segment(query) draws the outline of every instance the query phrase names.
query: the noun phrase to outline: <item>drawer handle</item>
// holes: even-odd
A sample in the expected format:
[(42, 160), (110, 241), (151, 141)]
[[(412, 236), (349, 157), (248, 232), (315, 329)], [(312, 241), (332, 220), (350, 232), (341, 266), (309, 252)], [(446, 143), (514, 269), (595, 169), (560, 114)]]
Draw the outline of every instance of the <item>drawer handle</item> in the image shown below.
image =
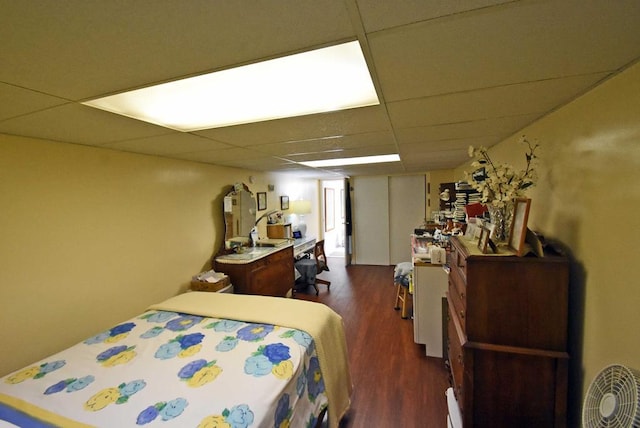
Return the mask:
[(460, 310), (460, 318), (463, 319), (465, 318), (465, 314), (463, 310)]
[(459, 353), (457, 357), (458, 363), (462, 365), (463, 364), (462, 359), (462, 355), (460, 354)]
[(463, 292), (460, 293), (460, 298), (463, 299), (465, 298), (465, 293)]

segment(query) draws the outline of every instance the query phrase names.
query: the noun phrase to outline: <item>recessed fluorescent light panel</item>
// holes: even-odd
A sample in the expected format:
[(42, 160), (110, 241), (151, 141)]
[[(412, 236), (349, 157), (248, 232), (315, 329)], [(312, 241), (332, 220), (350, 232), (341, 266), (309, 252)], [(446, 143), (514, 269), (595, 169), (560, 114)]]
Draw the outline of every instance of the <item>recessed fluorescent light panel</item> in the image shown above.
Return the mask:
[(380, 104), (359, 43), (355, 41), (338, 45), (167, 83), (88, 101), (83, 104), (180, 131), (186, 132), (353, 108)]
[(316, 161), (300, 162), (303, 165), (311, 167), (322, 167), (343, 166), (348, 165), (369, 164), (376, 163), (397, 162), (401, 160), (398, 154), (391, 154), (385, 155), (359, 157), (320, 160)]

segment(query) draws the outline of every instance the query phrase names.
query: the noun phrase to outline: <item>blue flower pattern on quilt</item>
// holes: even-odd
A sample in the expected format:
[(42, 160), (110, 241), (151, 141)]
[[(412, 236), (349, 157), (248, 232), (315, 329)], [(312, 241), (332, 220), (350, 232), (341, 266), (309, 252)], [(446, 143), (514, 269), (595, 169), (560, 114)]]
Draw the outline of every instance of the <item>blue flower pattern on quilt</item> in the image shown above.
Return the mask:
[(319, 362), (317, 357), (311, 357), (309, 369), (307, 372), (308, 397), (313, 403), (320, 393), (325, 392), (325, 388), (324, 381), (320, 369)]
[(127, 403), (130, 397), (146, 387), (146, 381), (139, 379), (126, 383), (122, 383), (115, 387), (104, 388), (90, 398), (84, 405), (85, 410), (94, 412), (99, 411), (112, 404), (122, 404)]
[(278, 428), (281, 427), (288, 427), (289, 425), (292, 412), (292, 409), (290, 405), (290, 398), (289, 394), (283, 394), (278, 402), (275, 413), (274, 417), (275, 421), (274, 427)]
[(224, 409), (221, 414), (217, 414), (208, 416), (203, 419), (198, 426), (198, 428), (246, 428), (252, 424), (254, 420), (254, 413), (247, 404), (242, 404), (231, 407), (231, 409)]
[(139, 414), (135, 424), (140, 425), (144, 425), (153, 421), (157, 418), (160, 417), (162, 421), (167, 421), (180, 416), (188, 405), (188, 401), (181, 397), (165, 402), (160, 402), (148, 407)]
[(120, 345), (118, 346), (112, 347), (101, 353), (96, 357), (97, 361), (105, 367), (112, 367), (121, 364), (125, 364), (131, 361), (137, 355), (134, 350), (135, 346)]
[(28, 379), (39, 379), (43, 377), (49, 373), (53, 372), (63, 367), (67, 362), (63, 360), (56, 360), (56, 361), (44, 363), (38, 366), (32, 366), (22, 370), (8, 377), (5, 381), (5, 383), (12, 384), (17, 384), (22, 382)]
[(47, 388), (44, 392), (45, 395), (48, 395), (60, 392), (64, 390), (69, 393), (82, 390), (94, 381), (95, 377), (91, 375), (88, 375), (81, 378), (71, 378), (60, 381), (53, 385)]
[(136, 325), (136, 324), (132, 322), (128, 322), (114, 327), (107, 331), (103, 332), (84, 341), (83, 343), (90, 345), (98, 343), (115, 343), (126, 338), (128, 334)]
[(251, 342), (256, 342), (262, 340), (270, 333), (274, 330), (274, 326), (266, 324), (250, 324), (238, 330), (237, 335), (239, 339)]
[(184, 331), (196, 325), (201, 322), (204, 318), (199, 316), (191, 315), (181, 315), (179, 318), (173, 319), (166, 323), (165, 328), (175, 332)]
[[(136, 358), (136, 345), (121, 344), (104, 349), (104, 346), (123, 340), (135, 329), (140, 339), (153, 340), (167, 331), (175, 334), (156, 348), (154, 356), (156, 360), (165, 361), (178, 357), (187, 359), (193, 357), (208, 346), (217, 352), (230, 352), (237, 348), (239, 343), (272, 342), (259, 345), (246, 358), (244, 364), (244, 374), (257, 378), (272, 375), (278, 380), (289, 381), (297, 371), (290, 392), (282, 392), (273, 416), (274, 428), (290, 427), (292, 415), (291, 393), (297, 402), (306, 394), (312, 404), (325, 389), (317, 357), (313, 338), (306, 332), (294, 329), (284, 330), (273, 325), (212, 318), (166, 311), (151, 311), (135, 319), (154, 324), (150, 328), (133, 322), (122, 323), (83, 342), (82, 344), (99, 347), (95, 361), (104, 367), (113, 367), (127, 364)], [(83, 403), (84, 411), (97, 412), (112, 404), (126, 404), (134, 394), (144, 390), (148, 383), (143, 378), (113, 386), (102, 387)], [(189, 395), (163, 401), (153, 401), (139, 407), (135, 424), (144, 425), (157, 421), (169, 421), (187, 413)], [(215, 381), (224, 370), (215, 359), (198, 358), (187, 362), (177, 372), (177, 378), (191, 388), (199, 388)], [(218, 413), (203, 417), (198, 428), (247, 428), (254, 423), (254, 413), (248, 404), (237, 404)], [(94, 384), (94, 375), (87, 374), (83, 376), (59, 378), (41, 393), (45, 396), (81, 391)], [(5, 383), (19, 383), (29, 379), (38, 379), (64, 366), (66, 360), (56, 360), (22, 370), (5, 379)], [(281, 341), (267, 340), (268, 335), (281, 331), (280, 338), (294, 341), (308, 357), (302, 361), (300, 369), (295, 369), (291, 354), (291, 348)], [(201, 332), (184, 333), (195, 326), (224, 334), (217, 344), (207, 342), (207, 336)], [(309, 427), (315, 424), (316, 418), (312, 412), (304, 424)]]
[(189, 387), (200, 387), (215, 380), (222, 371), (222, 368), (216, 365), (216, 360), (208, 361), (204, 359), (200, 359), (191, 362), (181, 368), (178, 374), (178, 378), (186, 382)]
[(202, 347), (201, 343), (205, 335), (201, 333), (191, 333), (193, 334), (179, 335), (159, 347), (154, 356), (156, 358), (165, 360), (173, 358), (177, 356), (183, 358), (192, 356), (198, 353)]
[(162, 311), (157, 311), (142, 315), (139, 319), (142, 319), (152, 323), (165, 323), (171, 319), (179, 316), (179, 314), (174, 312)]
[(209, 324), (204, 328), (211, 328), (215, 330), (213, 331), (220, 332), (232, 332), (236, 330), (241, 326), (246, 323), (234, 320), (220, 320)]

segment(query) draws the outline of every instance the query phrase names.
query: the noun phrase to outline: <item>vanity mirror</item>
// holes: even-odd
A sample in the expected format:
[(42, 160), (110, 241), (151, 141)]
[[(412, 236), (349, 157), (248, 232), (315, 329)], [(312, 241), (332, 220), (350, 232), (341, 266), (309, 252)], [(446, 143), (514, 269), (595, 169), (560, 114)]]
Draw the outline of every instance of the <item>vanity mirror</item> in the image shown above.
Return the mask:
[(225, 239), (223, 251), (240, 246), (250, 246), (250, 234), (256, 219), (256, 202), (252, 193), (244, 183), (236, 183), (233, 188), (224, 198), (224, 205), (223, 209), (225, 225)]

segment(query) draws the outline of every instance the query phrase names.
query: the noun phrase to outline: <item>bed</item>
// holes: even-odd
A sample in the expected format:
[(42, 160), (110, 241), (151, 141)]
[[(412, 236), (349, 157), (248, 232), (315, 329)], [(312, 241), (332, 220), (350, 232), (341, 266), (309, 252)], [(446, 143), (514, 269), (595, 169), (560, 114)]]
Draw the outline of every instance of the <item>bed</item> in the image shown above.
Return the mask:
[(142, 314), (69, 348), (0, 379), (0, 427), (9, 426), (31, 427), (138, 426), (223, 428), (266, 427), (317, 427), (326, 413), (330, 428), (335, 428), (349, 407), (352, 389), (342, 318), (323, 304), (292, 299), (204, 292), (189, 292), (150, 307)]

